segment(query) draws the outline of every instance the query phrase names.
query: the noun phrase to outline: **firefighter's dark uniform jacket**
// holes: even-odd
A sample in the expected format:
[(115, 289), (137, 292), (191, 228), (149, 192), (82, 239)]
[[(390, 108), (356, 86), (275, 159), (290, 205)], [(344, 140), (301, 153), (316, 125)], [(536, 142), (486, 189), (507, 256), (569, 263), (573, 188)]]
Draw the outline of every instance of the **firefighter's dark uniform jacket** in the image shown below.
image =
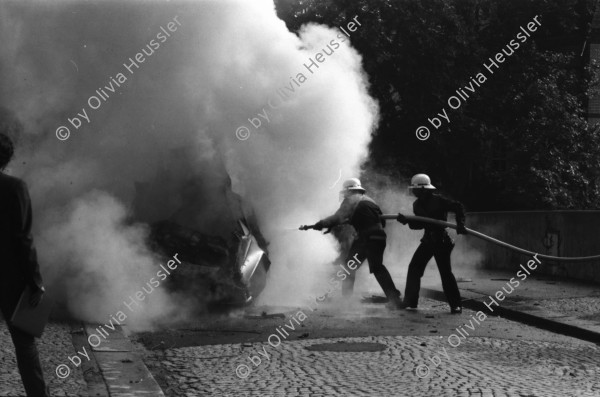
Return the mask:
[[(465, 221), (464, 206), (459, 202), (443, 197), (433, 193), (431, 196), (417, 199), (413, 204), (413, 211), (415, 215), (425, 217), (431, 218), (447, 222), (448, 212), (455, 212), (457, 225), (464, 226)], [(417, 230), (424, 229), (425, 231), (421, 241), (425, 243), (432, 243), (434, 244), (447, 243), (450, 239), (445, 227), (430, 224), (416, 221), (409, 221), (408, 224), (411, 229)]]
[(385, 220), (379, 219), (382, 212), (373, 199), (363, 194), (360, 199), (355, 202), (348, 198), (344, 199), (340, 207), (335, 214), (320, 221), (321, 226), (325, 228), (330, 228), (340, 224), (347, 223), (351, 224), (357, 232), (359, 239), (364, 240), (372, 236), (381, 236), (385, 239), (386, 234), (383, 228), (385, 225)]
[[(345, 199), (335, 214), (320, 221), (318, 225), (325, 228), (330, 228), (339, 224), (348, 223), (354, 227), (358, 234), (358, 238), (353, 243), (347, 258), (347, 262), (357, 257), (359, 268), (366, 258), (369, 264), (369, 271), (373, 274), (389, 300), (400, 305), (400, 293), (396, 288), (390, 275), (383, 263), (383, 256), (386, 245), (386, 235), (384, 229), (385, 221), (380, 219), (382, 212), (378, 205), (369, 197), (363, 194), (359, 196), (354, 195)], [(348, 277), (348, 282), (342, 284), (342, 292), (344, 296), (352, 294), (355, 270)]]

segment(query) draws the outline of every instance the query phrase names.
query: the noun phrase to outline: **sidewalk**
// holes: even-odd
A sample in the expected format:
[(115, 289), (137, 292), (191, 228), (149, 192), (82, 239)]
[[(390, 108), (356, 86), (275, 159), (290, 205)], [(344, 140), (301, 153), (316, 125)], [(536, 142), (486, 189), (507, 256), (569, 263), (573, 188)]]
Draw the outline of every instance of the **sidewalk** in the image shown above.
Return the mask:
[[(61, 379), (55, 374), (56, 366), (68, 362), (68, 356), (76, 354), (72, 342), (71, 328), (69, 324), (56, 322), (49, 322), (41, 339), (36, 340), (43, 369), (45, 381), (51, 390), (52, 396), (67, 396), (71, 397), (88, 396), (87, 386), (81, 371), (71, 371), (69, 375)], [(17, 367), (12, 341), (4, 320), (0, 318), (0, 349), (2, 353), (0, 357), (0, 396), (24, 396), (25, 393)]]
[[(87, 396), (99, 397), (164, 396), (162, 391), (144, 364), (142, 355), (137, 351), (130, 341), (126, 331), (118, 325), (105, 339), (91, 339), (95, 347), (91, 346), (88, 339), (92, 335), (101, 335), (93, 325), (76, 322), (67, 323), (51, 321), (47, 326), (44, 333), (37, 343), (45, 379), (52, 396), (82, 397)], [(5, 396), (12, 397), (25, 395), (17, 366), (11, 339), (4, 320), (0, 320), (0, 327), (0, 390), (0, 397)]]
[[(460, 272), (455, 272), (463, 300), (463, 306), (478, 311), (503, 317), (555, 332), (596, 343), (600, 343), (600, 286), (572, 280), (563, 280), (549, 276), (533, 274), (523, 281), (516, 277), (516, 271), (512, 272), (488, 270), (481, 270), (474, 274), (462, 278)], [(424, 284), (420, 295), (446, 302), (438, 276), (438, 284)], [(511, 292), (509, 281), (512, 277), (521, 283)], [(503, 298), (502, 302), (494, 296), (500, 290)], [(511, 294), (506, 294), (503, 287)], [(494, 304), (491, 297), (499, 304)], [(429, 283), (434, 279), (429, 278)]]
[[(115, 331), (103, 329), (99, 332), (100, 326), (86, 323), (83, 330), (73, 335), (73, 344), (77, 352), (87, 350), (91, 360), (82, 360), (81, 369), (86, 377), (88, 396), (101, 397), (130, 397), (141, 396), (164, 397), (163, 393), (144, 363), (142, 356), (133, 345), (129, 338), (129, 333), (126, 326), (115, 326)], [(106, 335), (101, 334), (104, 330)]]

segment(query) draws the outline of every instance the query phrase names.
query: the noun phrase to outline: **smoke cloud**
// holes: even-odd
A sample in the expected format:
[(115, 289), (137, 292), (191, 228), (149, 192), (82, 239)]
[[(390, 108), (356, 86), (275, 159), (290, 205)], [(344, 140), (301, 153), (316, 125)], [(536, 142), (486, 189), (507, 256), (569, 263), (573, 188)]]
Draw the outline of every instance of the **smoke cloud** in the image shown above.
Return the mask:
[[(213, 1), (187, 2), (75, 2), (7, 1), (0, 3), (0, 77), (0, 106), (10, 110), (24, 127), (14, 136), (18, 141), (18, 152), (9, 172), (28, 182), (34, 207), (35, 235), (45, 282), (56, 291), (63, 291), (69, 310), (81, 319), (103, 322), (122, 307), (122, 302), (142, 287), (155, 274), (160, 260), (146, 245), (148, 223), (169, 218), (197, 230), (226, 237), (230, 232), (225, 222), (234, 218), (219, 194), (229, 174), (234, 189), (253, 208), (267, 241), (272, 265), (263, 303), (296, 303), (313, 291), (326, 268), (324, 264), (336, 257), (334, 242), (315, 232), (283, 232), (287, 228), (314, 222), (336, 210), (340, 173), (343, 179), (357, 175), (368, 153), (367, 147), (378, 118), (377, 105), (367, 93), (368, 81), (361, 68), (361, 58), (346, 36), (343, 43), (336, 28), (314, 25), (305, 26), (297, 37), (276, 16), (272, 1)], [(160, 289), (127, 321), (135, 328), (144, 328), (165, 320), (185, 316), (185, 301)], [(160, 46), (133, 68), (131, 62), (154, 38)], [(162, 42), (157, 36), (176, 16), (181, 25)], [(333, 52), (309, 71), (306, 67), (318, 52)], [(60, 142), (55, 135), (59, 126), (70, 128), (70, 139)], [(236, 129), (243, 124), (252, 132), (246, 141), (236, 138)], [(267, 110), (259, 128), (255, 128), (250, 119)], [(89, 100), (98, 90), (104, 93), (100, 106)]]

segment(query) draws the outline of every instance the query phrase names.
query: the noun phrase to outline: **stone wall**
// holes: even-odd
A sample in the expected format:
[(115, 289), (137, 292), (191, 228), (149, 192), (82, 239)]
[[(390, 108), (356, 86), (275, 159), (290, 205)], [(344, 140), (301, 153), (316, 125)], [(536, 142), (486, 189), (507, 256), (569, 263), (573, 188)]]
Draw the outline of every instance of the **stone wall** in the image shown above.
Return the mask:
[[(467, 214), (467, 227), (508, 243), (537, 253), (565, 257), (600, 255), (600, 211), (525, 211), (523, 212), (485, 212)], [(485, 254), (479, 265), (485, 268), (515, 271), (528, 260), (528, 256), (470, 236), (466, 242)], [(600, 260), (581, 262), (563, 262), (542, 260), (542, 264), (536, 271), (541, 273), (600, 283)]]

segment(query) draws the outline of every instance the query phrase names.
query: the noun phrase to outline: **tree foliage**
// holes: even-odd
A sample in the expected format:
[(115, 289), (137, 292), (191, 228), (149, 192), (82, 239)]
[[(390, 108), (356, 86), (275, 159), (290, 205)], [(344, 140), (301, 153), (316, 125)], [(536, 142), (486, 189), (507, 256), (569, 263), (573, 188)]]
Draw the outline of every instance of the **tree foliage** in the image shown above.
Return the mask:
[[(412, 0), (277, 0), (277, 11), (290, 29), (296, 31), (305, 23), (314, 22), (338, 27), (358, 15), (362, 26), (351, 38), (352, 44), (363, 56), (364, 68), (370, 79), (370, 94), (380, 102), (381, 121), (372, 142), (369, 168), (410, 177), (413, 173), (426, 172), (447, 192), (465, 202), (470, 210), (560, 209), (565, 208), (590, 209), (600, 207), (600, 127), (588, 125), (586, 119), (587, 93), (597, 91), (598, 65), (588, 66), (588, 57), (580, 54), (589, 35), (595, 0), (433, 0), (424, 2)], [(491, 74), (483, 67), (538, 14), (542, 24), (539, 29)], [(458, 109), (450, 111), (447, 100), (482, 70), (488, 79)], [(443, 108), (449, 111), (450, 123), (445, 123), (437, 130), (428, 123)], [(431, 137), (426, 141), (416, 140), (415, 131), (422, 124), (431, 129)]]

